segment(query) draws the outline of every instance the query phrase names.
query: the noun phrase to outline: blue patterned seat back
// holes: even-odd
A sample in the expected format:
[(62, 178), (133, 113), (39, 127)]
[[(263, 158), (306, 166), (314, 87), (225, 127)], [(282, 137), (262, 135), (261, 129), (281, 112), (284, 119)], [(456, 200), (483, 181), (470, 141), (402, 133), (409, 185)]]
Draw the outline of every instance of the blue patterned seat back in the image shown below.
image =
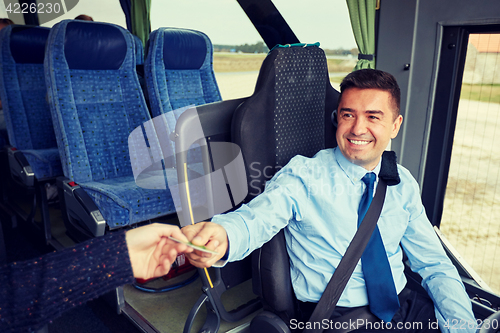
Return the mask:
[(131, 34), (120, 27), (111, 24), (92, 22), (65, 20), (54, 26), (50, 35), (45, 59), (46, 79), (54, 123), (65, 176), (78, 183), (97, 181), (131, 175), (132, 171), (128, 149), (128, 137), (131, 131), (142, 124), (150, 118), (135, 70), (135, 44)]
[[(175, 28), (159, 28), (150, 34), (144, 66), (146, 83), (151, 111), (153, 118), (163, 114), (165, 125), (170, 132), (174, 131), (178, 119), (189, 105), (201, 105), (222, 100), (213, 70), (213, 50), (211, 41), (204, 33), (194, 30)], [(191, 166), (196, 168), (201, 165), (192, 164), (201, 162), (201, 151), (197, 148), (189, 150), (188, 159)], [(170, 144), (171, 153), (175, 152), (173, 140)]]
[[(153, 117), (190, 105), (200, 105), (222, 100), (213, 71), (213, 50), (211, 42), (205, 34), (194, 30), (171, 28), (160, 28), (150, 33), (149, 44), (145, 61), (145, 74), (148, 93), (152, 111)], [(179, 115), (175, 115), (176, 120)]]
[(144, 63), (144, 49), (143, 44), (141, 40), (138, 36), (134, 35), (132, 35), (134, 39), (135, 44), (136, 56), (136, 65), (143, 65)]
[(11, 145), (21, 151), (26, 158), (38, 180), (50, 178), (62, 175), (62, 170), (49, 108), (46, 97), (47, 93), (44, 78), (44, 50), (50, 29), (42, 27), (10, 25), (0, 31), (0, 91), (6, 127)]
[(4, 111), (6, 125), (11, 145), (21, 150), (30, 149), (44, 149), (57, 147), (48, 104), (46, 100), (46, 93), (43, 63), (45, 45), (50, 29), (42, 27), (16, 26), (12, 25), (5, 28), (0, 32), (1, 45), (0, 60), (0, 94)]
[[(106, 23), (66, 20), (54, 25), (49, 36), (45, 58), (45, 73), (51, 111), (65, 176), (79, 184), (95, 202), (110, 228), (115, 228), (147, 220), (176, 212), (170, 192), (160, 180), (157, 187), (147, 189), (138, 186), (134, 180), (128, 143), (128, 139), (131, 132), (151, 119), (136, 72), (136, 50), (133, 36), (127, 30), (115, 25)], [(148, 149), (137, 150), (133, 158), (143, 161), (150, 161), (152, 155), (161, 160), (162, 156), (155, 133), (148, 133)], [(167, 171), (166, 179), (176, 178), (175, 170), (170, 176)]]

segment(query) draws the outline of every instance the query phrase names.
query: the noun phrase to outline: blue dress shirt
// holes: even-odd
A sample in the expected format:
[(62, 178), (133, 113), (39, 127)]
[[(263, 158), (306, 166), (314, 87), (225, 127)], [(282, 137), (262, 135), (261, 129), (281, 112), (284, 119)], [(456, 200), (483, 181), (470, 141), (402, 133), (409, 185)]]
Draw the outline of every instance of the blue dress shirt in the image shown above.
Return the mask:
[[(315, 302), (319, 300), (329, 281), (357, 230), (357, 212), (365, 186), (361, 179), (368, 170), (349, 162), (336, 147), (320, 151), (312, 159), (297, 155), (267, 183), (264, 192), (236, 211), (214, 217), (212, 221), (221, 225), (226, 229), (230, 246), (228, 261), (240, 260), (272, 238), (280, 229), (285, 228), (286, 243), (290, 261), (292, 285), (297, 298), (302, 301)], [(378, 225), (388, 257), (397, 292), (401, 292), (406, 283), (401, 245), (407, 254), (412, 269), (423, 277), (422, 284), (434, 302), (436, 314), (443, 332), (449, 331), (446, 326), (452, 326), (452, 319), (475, 323), (470, 301), (456, 269), (447, 256), (426, 215), (422, 204), (418, 185), (407, 169), (398, 165), (400, 184), (388, 187), (385, 201)], [(354, 307), (368, 305), (368, 300), (360, 261), (354, 271), (338, 303), (339, 307)], [(373, 171), (378, 177), (380, 163)]]

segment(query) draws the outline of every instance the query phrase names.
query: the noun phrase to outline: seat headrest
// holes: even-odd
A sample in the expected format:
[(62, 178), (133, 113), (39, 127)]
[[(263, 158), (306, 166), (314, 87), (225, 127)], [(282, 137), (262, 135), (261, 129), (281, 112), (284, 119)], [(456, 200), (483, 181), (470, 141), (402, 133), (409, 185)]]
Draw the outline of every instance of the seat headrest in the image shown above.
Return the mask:
[(207, 55), (207, 44), (204, 37), (200, 32), (184, 29), (166, 29), (164, 33), (164, 41), (163, 52), (165, 69), (177, 70), (194, 69), (200, 69), (204, 62)]
[(35, 64), (43, 64), (44, 60), (44, 53), (46, 41), (51, 28), (49, 28), (34, 26), (22, 26), (12, 26), (12, 29), (10, 39), (10, 48), (13, 59), (16, 63)]
[(120, 68), (127, 54), (128, 45), (123, 32), (120, 27), (109, 24), (96, 22), (76, 21), (68, 23), (66, 28), (64, 49), (66, 60), (70, 69), (97, 70), (115, 70)]
[(331, 123), (331, 113), (337, 104), (338, 94), (330, 84), (326, 57), (324, 52), (316, 43), (278, 47), (271, 51), (263, 62), (258, 77), (254, 93), (233, 112), (231, 135), (232, 141), (240, 146), (247, 168), (247, 179), (249, 186), (249, 194), (245, 200), (247, 202), (261, 191), (269, 179), (294, 156), (298, 154), (308, 157), (314, 156), (320, 149), (335, 147), (335, 131)]

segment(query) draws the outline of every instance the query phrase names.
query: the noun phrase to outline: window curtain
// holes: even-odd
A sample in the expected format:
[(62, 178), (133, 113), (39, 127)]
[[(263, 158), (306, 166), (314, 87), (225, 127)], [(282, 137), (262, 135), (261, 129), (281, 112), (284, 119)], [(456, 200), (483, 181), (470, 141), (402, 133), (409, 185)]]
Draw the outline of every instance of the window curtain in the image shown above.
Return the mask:
[(359, 52), (358, 57), (358, 61), (354, 69), (355, 70), (369, 68), (375, 69), (375, 24), (376, 0), (347, 0), (347, 2), (352, 28)]
[(120, 0), (120, 3), (123, 11), (125, 15), (127, 28), (130, 31), (132, 31), (131, 16), (131, 0)]
[(151, 29), (150, 18), (151, 0), (131, 0), (131, 32), (142, 40), (144, 46), (146, 42), (148, 40)]

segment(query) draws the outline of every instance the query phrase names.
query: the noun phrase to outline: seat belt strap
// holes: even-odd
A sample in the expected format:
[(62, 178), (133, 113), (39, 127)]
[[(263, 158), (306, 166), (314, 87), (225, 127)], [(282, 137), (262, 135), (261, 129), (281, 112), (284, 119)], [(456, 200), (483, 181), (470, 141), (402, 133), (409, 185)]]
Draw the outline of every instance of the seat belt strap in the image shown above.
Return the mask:
[[(334, 310), (337, 303), (365, 249), (375, 228), (383, 207), (387, 186), (387, 182), (382, 178), (379, 179), (375, 195), (365, 216), (355, 235), (328, 284), (319, 301), (309, 320), (310, 323), (321, 323), (323, 319), (329, 319)], [(319, 333), (323, 332), (322, 325), (313, 325), (309, 329), (305, 329), (302, 333)]]

